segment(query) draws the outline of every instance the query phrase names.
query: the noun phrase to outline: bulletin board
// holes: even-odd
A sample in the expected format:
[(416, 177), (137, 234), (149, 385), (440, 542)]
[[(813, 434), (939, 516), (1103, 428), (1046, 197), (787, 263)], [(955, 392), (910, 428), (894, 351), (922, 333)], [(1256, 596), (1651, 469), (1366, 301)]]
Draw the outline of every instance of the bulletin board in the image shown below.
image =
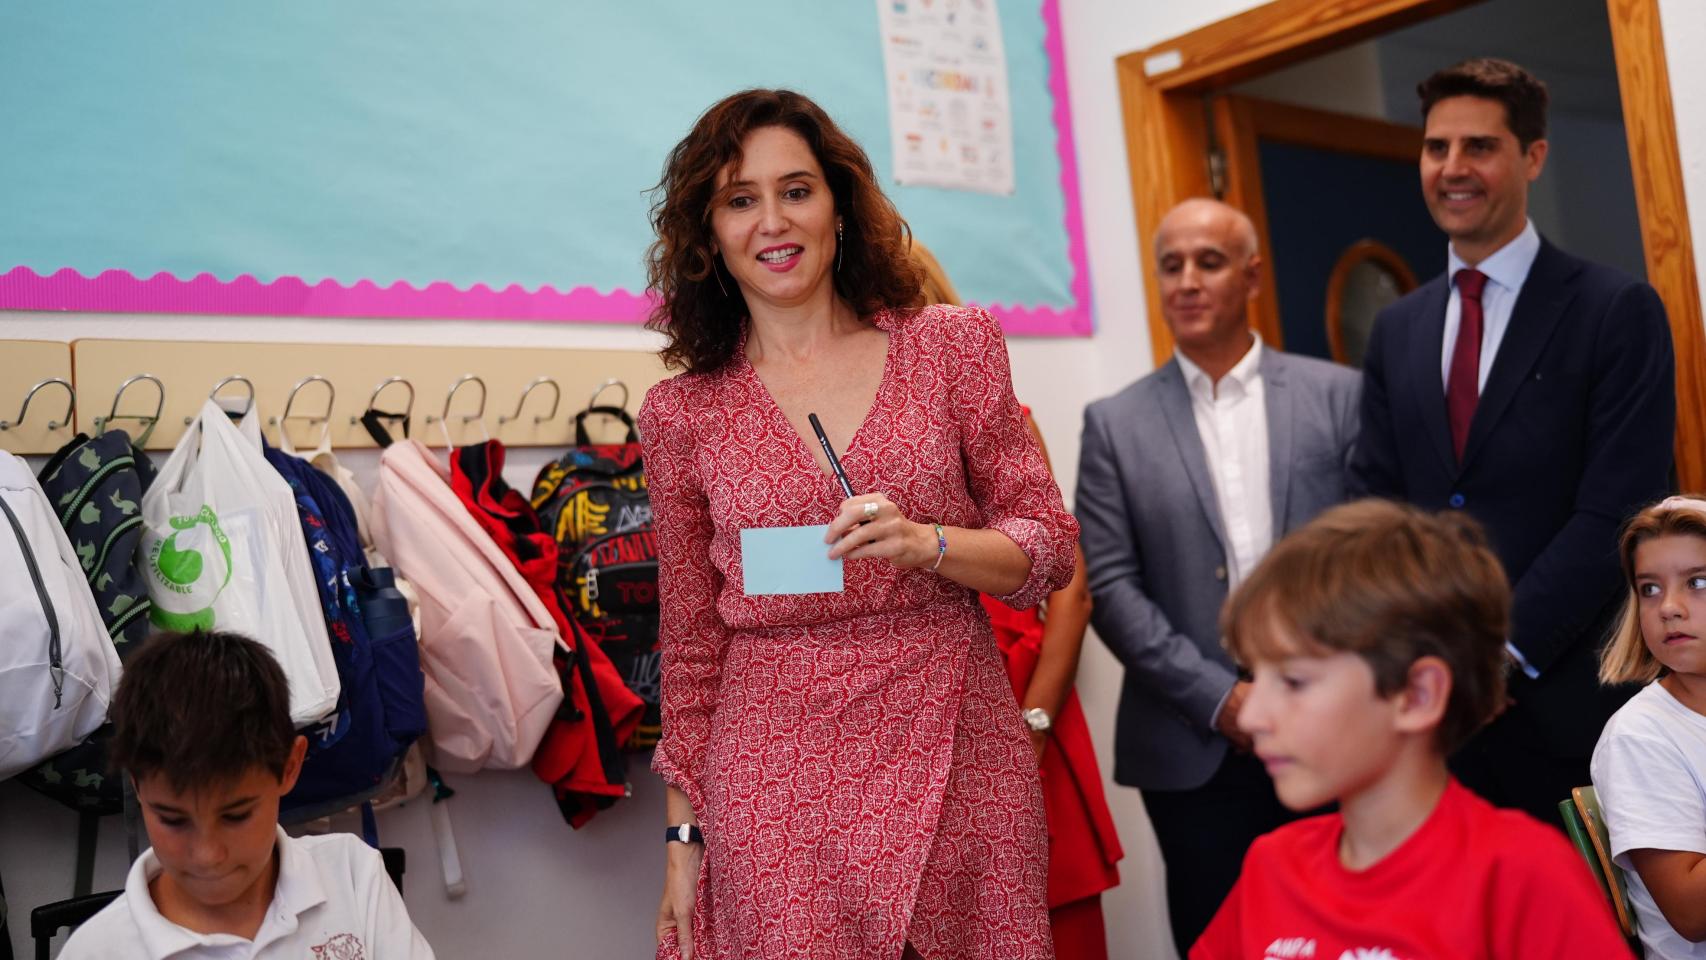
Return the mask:
[[(746, 86), (788, 86), (814, 98), (865, 147), (901, 211), (968, 300), (991, 309), (1011, 334), (1089, 335), (1092, 319), (1057, 0), (999, 0), (1013, 114), (1015, 189), (1009, 196), (894, 185), (878, 14), (871, 0), (847, 0), (790, 8), (741, 0), (642, 0), (635, 2), (372, 0), (363, 3), (91, 0), (0, 3), (0, 111), (8, 141), (0, 162), (0, 309), (334, 317), (478, 318), (631, 323), (643, 320), (649, 197), (667, 151), (714, 100)], [(890, 0), (982, 4), (998, 0)]]

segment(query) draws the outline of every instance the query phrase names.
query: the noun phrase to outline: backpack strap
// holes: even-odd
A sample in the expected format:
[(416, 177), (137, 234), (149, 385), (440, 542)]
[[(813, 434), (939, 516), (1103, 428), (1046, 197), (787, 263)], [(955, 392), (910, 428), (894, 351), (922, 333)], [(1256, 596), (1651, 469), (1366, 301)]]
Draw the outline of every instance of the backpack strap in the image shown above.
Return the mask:
[(363, 413), (359, 421), (376, 443), (382, 448), (387, 448), (396, 440), (381, 422), (386, 420), (402, 422), (404, 439), (409, 437), (410, 421), (406, 413), (390, 413), (370, 408)]
[(586, 418), (595, 415), (611, 416), (621, 421), (626, 427), (626, 443), (637, 443), (639, 439), (634, 418), (623, 407), (605, 406), (591, 406), (575, 414), (574, 418), (575, 432), (575, 442), (577, 446), (587, 446), (591, 444), (585, 425)]
[(55, 696), (55, 710), (63, 705), (64, 672), (61, 647), (60, 624), (28, 538), (19, 520), (4, 498), (0, 496), (0, 512), (3, 512), (13, 531), (45, 617), (49, 630), (49, 674)]

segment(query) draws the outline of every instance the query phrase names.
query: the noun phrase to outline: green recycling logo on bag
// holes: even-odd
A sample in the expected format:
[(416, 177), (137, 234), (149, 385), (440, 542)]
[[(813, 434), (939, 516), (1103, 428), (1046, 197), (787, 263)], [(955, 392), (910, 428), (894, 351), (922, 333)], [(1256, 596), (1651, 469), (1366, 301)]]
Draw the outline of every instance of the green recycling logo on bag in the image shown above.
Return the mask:
[(214, 625), (214, 603), (232, 577), (232, 557), (230, 543), (212, 509), (204, 504), (196, 515), (184, 517), (169, 517), (168, 523), (174, 532), (164, 538), (152, 528), (145, 533), (142, 553), (144, 573), (150, 580), (150, 595), (154, 602), (149, 619), (158, 627), (174, 631), (211, 630)]

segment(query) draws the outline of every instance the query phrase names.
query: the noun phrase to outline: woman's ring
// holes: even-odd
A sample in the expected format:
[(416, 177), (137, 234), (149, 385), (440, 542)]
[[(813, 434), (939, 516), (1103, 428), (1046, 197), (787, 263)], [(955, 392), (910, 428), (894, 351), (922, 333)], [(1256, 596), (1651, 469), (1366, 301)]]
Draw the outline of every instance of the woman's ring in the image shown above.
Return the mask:
[(862, 508), (864, 517), (868, 520), (873, 519), (877, 516), (880, 510), (880, 504), (874, 501), (865, 503)]

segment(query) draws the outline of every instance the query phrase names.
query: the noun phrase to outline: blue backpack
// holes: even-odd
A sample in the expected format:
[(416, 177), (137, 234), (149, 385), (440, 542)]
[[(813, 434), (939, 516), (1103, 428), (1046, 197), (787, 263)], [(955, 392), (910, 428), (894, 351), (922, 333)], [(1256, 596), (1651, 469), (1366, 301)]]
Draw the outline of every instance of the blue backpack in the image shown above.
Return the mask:
[(335, 482), (303, 460), (265, 446), (266, 459), (292, 487), (307, 542), (342, 688), (339, 707), (331, 724), (310, 730), (310, 750), (296, 787), (281, 801), (281, 813), (294, 821), (326, 815), (370, 799), (387, 786), (406, 749), (427, 730), (417, 638), (403, 596), (396, 590), (390, 569), (370, 569), (365, 562), (353, 508)]

